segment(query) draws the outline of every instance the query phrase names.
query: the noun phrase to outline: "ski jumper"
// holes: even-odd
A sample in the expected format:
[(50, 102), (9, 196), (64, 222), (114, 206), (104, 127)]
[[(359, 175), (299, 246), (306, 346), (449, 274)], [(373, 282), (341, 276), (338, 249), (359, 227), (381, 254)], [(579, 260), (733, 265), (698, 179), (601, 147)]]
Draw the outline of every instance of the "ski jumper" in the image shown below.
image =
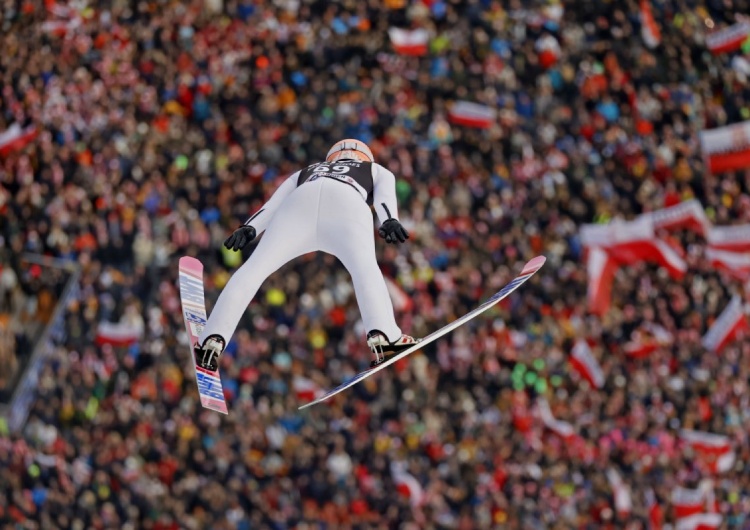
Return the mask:
[(291, 175), (275, 192), (265, 205), (245, 223), (255, 228), (258, 235), (265, 233), (252, 255), (232, 276), (220, 295), (200, 336), (200, 345), (210, 335), (220, 335), (228, 344), (242, 315), (262, 284), (270, 275), (292, 259), (312, 251), (322, 251), (333, 255), (339, 259), (352, 277), (357, 302), (366, 330), (381, 330), (391, 342), (401, 337), (401, 330), (395, 321), (393, 308), (383, 276), (377, 264), (370, 206), (374, 207), (381, 224), (390, 218), (398, 220), (394, 174), (379, 164), (354, 160), (340, 160), (314, 164)]

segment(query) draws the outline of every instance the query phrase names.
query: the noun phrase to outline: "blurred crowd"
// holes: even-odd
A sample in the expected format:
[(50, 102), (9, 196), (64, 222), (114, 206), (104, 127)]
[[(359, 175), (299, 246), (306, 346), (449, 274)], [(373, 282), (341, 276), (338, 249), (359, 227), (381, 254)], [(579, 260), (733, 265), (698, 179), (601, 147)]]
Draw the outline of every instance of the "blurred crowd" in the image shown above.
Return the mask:
[(0, 263), (0, 362), (4, 368), (0, 377), (0, 403), (6, 404), (10, 403), (13, 392), (30, 360), (38, 338), (50, 319), (65, 283), (65, 275), (58, 270), (46, 270), (38, 263), (28, 262), (22, 254), (12, 254), (6, 249), (2, 249)]
[[(745, 0), (652, 0), (662, 42), (652, 50), (643, 44), (639, 1), (372, 0), (332, 2), (307, 0), (77, 1), (0, 0), (0, 132), (17, 126), (29, 136), (0, 156), (0, 234), (7, 249), (76, 260), (83, 268), (76, 296), (66, 302), (65, 329), (39, 375), (38, 395), (22, 435), (0, 428), (0, 520), (3, 528), (138, 529), (481, 529), (656, 528), (676, 522), (670, 497), (675, 486), (693, 487), (709, 475), (689, 450), (677, 450), (679, 428), (727, 435), (737, 456), (735, 465), (712, 478), (723, 528), (748, 528), (750, 508), (750, 342), (735, 341), (718, 355), (703, 348), (699, 339), (734, 294), (744, 295), (743, 284), (717, 273), (702, 257), (700, 237), (681, 233), (691, 270), (678, 282), (649, 264), (619, 270), (614, 284), (612, 310), (601, 319), (586, 312), (587, 277), (579, 225), (624, 218), (696, 197), (719, 225), (749, 222), (750, 172), (711, 175), (704, 169), (697, 132), (750, 118), (750, 86), (732, 61), (750, 49), (717, 56), (706, 51), (705, 34), (732, 24), (750, 8)], [(307, 255), (272, 275), (248, 309), (220, 365), (230, 411), (227, 417), (199, 408), (180, 310), (175, 265), (184, 254), (204, 261), (208, 308), (243, 257), (220, 248), (225, 237), (263, 203), (289, 173), (324, 156), (330, 144), (347, 136), (368, 141), (378, 161), (396, 173), (401, 218), (413, 237), (402, 247), (377, 246), (382, 270), (407, 296), (396, 312), (404, 332), (420, 337), (465, 313), (493, 294), (534, 255), (547, 255), (547, 265), (514, 296), (440, 341), (326, 404), (298, 413), (315, 388), (330, 388), (368, 365), (371, 360), (349, 276), (334, 257)], [(641, 358), (627, 358), (619, 349), (644, 324), (660, 325), (677, 339)], [(498, 121), (486, 130), (457, 125), (447, 119), (453, 100), (472, 100), (497, 110)], [(572, 369), (567, 357), (577, 339), (587, 340), (607, 379), (595, 390)], [(431, 38), (425, 56), (396, 55), (387, 34), (390, 27), (424, 27)], [(144, 336), (124, 346), (96, 340), (100, 322), (138, 321)], [(573, 445), (544, 427), (537, 410), (544, 396), (555, 418), (573, 425), (578, 441)], [(616, 469), (631, 494), (631, 509), (619, 510), (607, 469)]]

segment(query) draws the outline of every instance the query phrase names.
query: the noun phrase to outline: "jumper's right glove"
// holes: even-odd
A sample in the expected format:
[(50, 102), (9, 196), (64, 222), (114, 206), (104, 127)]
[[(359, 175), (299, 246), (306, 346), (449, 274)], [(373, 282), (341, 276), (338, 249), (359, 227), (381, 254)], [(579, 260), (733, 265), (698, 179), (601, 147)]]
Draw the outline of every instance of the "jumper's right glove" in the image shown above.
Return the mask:
[(400, 242), (403, 243), (409, 238), (409, 234), (397, 219), (390, 218), (381, 225), (378, 231), (379, 235), (389, 243), (396, 244)]
[(252, 226), (244, 225), (234, 231), (224, 242), (224, 246), (228, 249), (236, 251), (241, 250), (256, 237), (256, 231)]

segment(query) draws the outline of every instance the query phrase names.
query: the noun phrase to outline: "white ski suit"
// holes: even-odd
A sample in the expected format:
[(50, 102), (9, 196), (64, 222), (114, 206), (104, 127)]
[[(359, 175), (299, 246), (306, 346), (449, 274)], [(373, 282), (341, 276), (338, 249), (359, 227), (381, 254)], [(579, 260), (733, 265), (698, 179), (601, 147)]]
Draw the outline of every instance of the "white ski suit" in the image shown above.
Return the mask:
[(255, 228), (257, 235), (265, 233), (251, 256), (233, 275), (221, 293), (200, 337), (200, 345), (210, 335), (220, 335), (228, 344), (242, 315), (266, 278), (292, 259), (313, 251), (322, 251), (336, 256), (351, 275), (357, 301), (366, 330), (381, 330), (391, 342), (400, 338), (402, 332), (395, 321), (393, 308), (385, 282), (376, 260), (372, 215), (369, 205), (373, 204), (381, 224), (391, 218), (398, 220), (394, 174), (379, 164), (354, 160), (317, 163), (293, 174), (278, 188), (266, 204), (245, 223)]

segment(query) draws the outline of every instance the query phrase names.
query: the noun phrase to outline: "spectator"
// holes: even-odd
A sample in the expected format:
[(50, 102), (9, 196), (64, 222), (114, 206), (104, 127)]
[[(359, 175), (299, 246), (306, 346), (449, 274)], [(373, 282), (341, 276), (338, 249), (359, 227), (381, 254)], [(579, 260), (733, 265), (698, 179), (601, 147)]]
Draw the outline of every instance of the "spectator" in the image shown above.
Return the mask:
[[(726, 28), (750, 10), (747, 2), (661, 0), (650, 3), (662, 37), (657, 49), (643, 46), (639, 3), (441, 0), (432, 2), (224, 2), (67, 4), (29, 0), (4, 3), (0, 41), (0, 128), (13, 143), (0, 146), (0, 234), (13, 255), (34, 252), (77, 261), (83, 267), (79, 287), (64, 316), (67, 335), (56, 343), (39, 376), (37, 399), (22, 435), (3, 432), (0, 441), (0, 521), (29, 528), (314, 528), (322, 524), (339, 528), (645, 528), (659, 506), (665, 523), (676, 519), (671, 493), (711, 475), (677, 435), (685, 427), (730, 438), (737, 462), (715, 480), (716, 504), (727, 528), (744, 528), (750, 508), (748, 371), (750, 344), (735, 340), (718, 357), (701, 346), (700, 337), (743, 285), (721, 274), (701, 257), (702, 239), (680, 232), (690, 269), (681, 280), (643, 264), (619, 270), (610, 312), (601, 318), (586, 311), (587, 276), (578, 235), (580, 224), (628, 218), (695, 197), (715, 224), (748, 223), (750, 171), (709, 174), (698, 149), (698, 131), (748, 119), (748, 92), (739, 52), (712, 55), (705, 46), (707, 27)], [(177, 258), (190, 254), (203, 260), (209, 307), (239, 260), (219, 244), (291, 171), (320, 156), (335, 139), (359, 136), (398, 177), (399, 200), (414, 241), (405, 249), (380, 248), (384, 272), (410, 297), (397, 319), (407, 333), (422, 336), (473, 308), (511, 278), (522, 261), (543, 253), (549, 264), (516, 295), (433, 346), (327, 404), (298, 415), (303, 377), (326, 389), (369, 364), (349, 276), (330, 255), (302, 259), (270, 278), (249, 308), (221, 363), (231, 414), (226, 418), (199, 408), (175, 284)], [(100, 320), (119, 321), (125, 315), (143, 325), (144, 338), (124, 348), (93, 343)], [(602, 389), (593, 389), (570, 369), (567, 356), (578, 339), (588, 340), (606, 378)], [(643, 324), (660, 325), (676, 339), (638, 360), (623, 355), (622, 347)], [(391, 26), (425, 28), (430, 36), (426, 56), (394, 55), (387, 32)], [(485, 130), (451, 122), (454, 99), (484, 104), (496, 116)], [(569, 440), (542, 426), (538, 398), (546, 397), (553, 417), (572, 426)], [(616, 469), (633, 498), (630, 511), (617, 510), (610, 468)]]

